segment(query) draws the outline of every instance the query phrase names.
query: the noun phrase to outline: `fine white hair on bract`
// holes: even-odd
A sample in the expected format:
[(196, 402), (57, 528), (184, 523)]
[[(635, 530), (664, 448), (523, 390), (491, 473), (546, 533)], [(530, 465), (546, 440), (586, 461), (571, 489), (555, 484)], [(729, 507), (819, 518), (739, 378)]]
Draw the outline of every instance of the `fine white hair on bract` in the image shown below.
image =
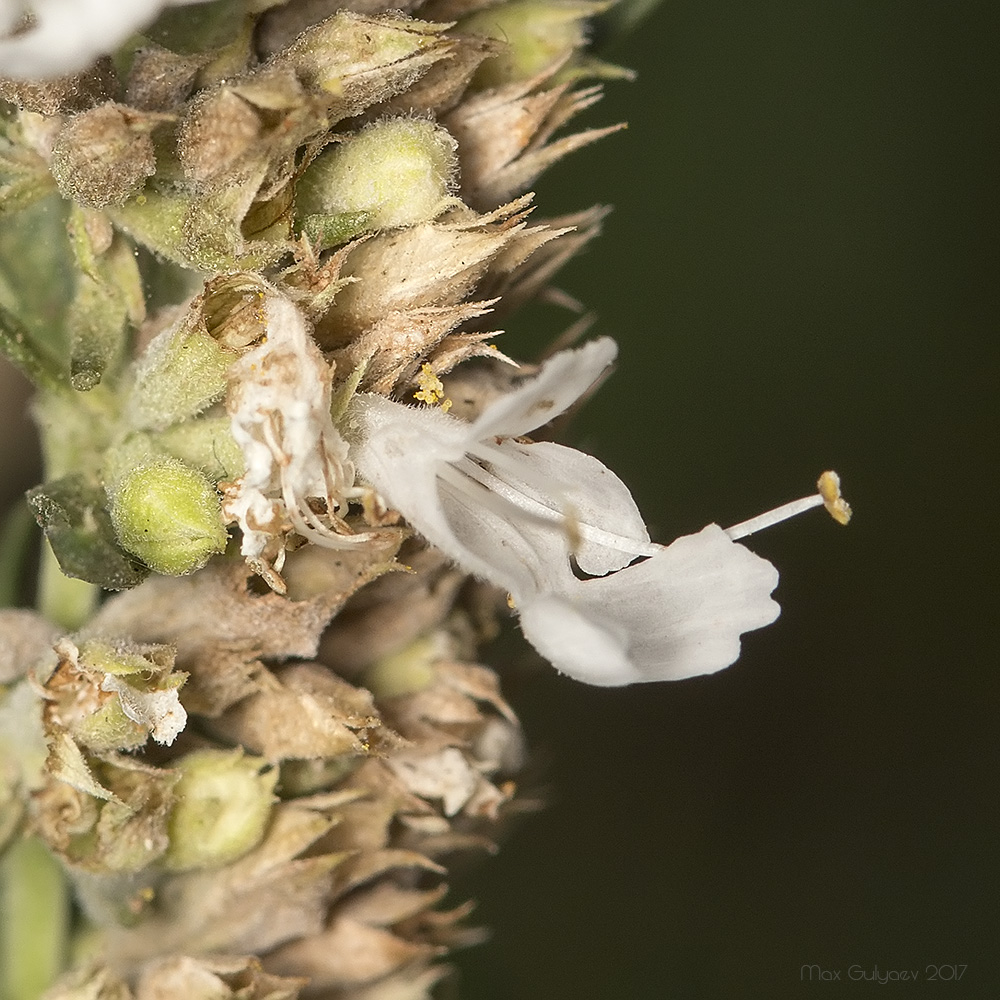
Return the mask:
[[(111, 53), (132, 34), (148, 26), (165, 7), (204, 3), (208, 0), (30, 0), (27, 4), (14, 0), (0, 0), (0, 33), (8, 36), (0, 38), (0, 75), (21, 79), (39, 79), (57, 77), (82, 71), (97, 58)], [(24, 13), (32, 14), (32, 21), (25, 29), (14, 34)]]

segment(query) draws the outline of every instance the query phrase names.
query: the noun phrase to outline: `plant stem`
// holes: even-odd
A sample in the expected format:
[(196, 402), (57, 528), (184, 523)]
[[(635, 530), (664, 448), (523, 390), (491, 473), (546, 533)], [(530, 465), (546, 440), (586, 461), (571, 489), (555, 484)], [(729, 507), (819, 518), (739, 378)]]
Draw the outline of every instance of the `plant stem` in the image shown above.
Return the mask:
[(38, 608), (42, 615), (55, 624), (69, 631), (76, 631), (88, 620), (95, 610), (99, 591), (97, 587), (85, 581), (65, 576), (62, 572), (48, 542), (43, 540), (39, 575)]
[(35, 837), (15, 841), (0, 865), (0, 911), (5, 916), (0, 926), (0, 1000), (37, 1000), (64, 967), (69, 913), (67, 885), (61, 869), (42, 844)]
[(23, 583), (26, 565), (29, 555), (29, 547), (38, 537), (35, 521), (29, 508), (22, 497), (6, 514), (0, 527), (0, 607), (16, 607), (24, 596)]

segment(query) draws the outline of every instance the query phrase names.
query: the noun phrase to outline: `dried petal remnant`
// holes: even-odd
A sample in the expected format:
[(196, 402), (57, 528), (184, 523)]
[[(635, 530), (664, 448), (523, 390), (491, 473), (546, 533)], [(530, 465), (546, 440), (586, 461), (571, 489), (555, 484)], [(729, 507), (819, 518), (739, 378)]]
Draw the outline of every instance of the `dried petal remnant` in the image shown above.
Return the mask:
[(162, 117), (139, 112), (110, 102), (75, 116), (60, 133), (53, 149), (52, 170), (63, 196), (92, 208), (104, 208), (110, 205), (122, 205), (141, 190), (146, 179), (154, 174), (156, 167), (153, 143), (149, 133)]
[[(226, 490), (223, 509), (228, 519), (238, 523), (243, 534), (242, 553), (275, 589), (284, 590), (279, 574), (284, 557), (283, 538), (290, 530), (326, 547), (346, 548), (367, 540), (365, 535), (355, 535), (342, 518), (355, 480), (346, 445), (331, 419), (331, 371), (311, 337), (302, 314), (292, 302), (274, 293), (265, 299), (266, 339), (231, 367), (227, 406), (232, 422), (232, 434), (246, 457), (246, 472)], [(317, 514), (310, 502), (317, 502), (323, 509)]]

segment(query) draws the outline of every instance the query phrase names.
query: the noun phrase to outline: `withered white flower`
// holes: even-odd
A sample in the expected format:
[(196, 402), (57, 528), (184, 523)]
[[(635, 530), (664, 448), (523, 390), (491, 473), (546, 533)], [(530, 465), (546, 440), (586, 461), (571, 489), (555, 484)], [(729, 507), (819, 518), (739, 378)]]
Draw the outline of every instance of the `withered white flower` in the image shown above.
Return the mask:
[[(604, 339), (552, 357), (534, 378), (492, 404), (473, 423), (465, 423), (437, 409), (411, 407), (374, 395), (358, 395), (349, 410), (352, 458), (360, 474), (427, 539), (465, 569), (511, 592), (525, 636), (562, 672), (588, 683), (611, 686), (713, 673), (735, 661), (740, 651), (739, 635), (773, 622), (780, 610), (769, 595), (779, 580), (774, 566), (735, 542), (730, 534), (713, 524), (666, 547), (653, 544), (626, 485), (596, 459), (567, 447), (548, 442), (522, 443), (516, 439), (559, 415), (591, 387), (616, 354), (614, 342)], [(825, 502), (818, 496), (798, 504), (807, 508)], [(748, 521), (744, 535), (763, 525)]]
[[(164, 7), (203, 3), (207, 0), (27, 0), (0, 0), (0, 34), (9, 36), (0, 38), (0, 74), (17, 78), (44, 78), (74, 73), (84, 69), (99, 56), (109, 54), (132, 34), (148, 25)], [(31, 21), (24, 30), (16, 31), (24, 13), (31, 14)]]
[(127, 679), (108, 674), (102, 680), (101, 687), (103, 691), (117, 693), (122, 710), (128, 718), (147, 729), (154, 740), (162, 745), (171, 745), (186, 725), (188, 715), (180, 701), (178, 691), (174, 688), (144, 691), (130, 684)]
[[(232, 433), (246, 460), (246, 473), (226, 488), (222, 509), (227, 518), (238, 523), (242, 532), (242, 554), (272, 585), (281, 590), (280, 579), (266, 566), (265, 551), (290, 526), (303, 536), (323, 546), (344, 547), (365, 540), (364, 534), (355, 535), (343, 526), (336, 512), (345, 507), (355, 479), (346, 444), (331, 420), (331, 371), (311, 336), (301, 312), (290, 301), (275, 293), (265, 297), (266, 339), (232, 365), (228, 374), (230, 386), (226, 401)], [(326, 511), (319, 516), (308, 503), (311, 498), (321, 502)], [(285, 550), (279, 545), (272, 554), (280, 561)]]

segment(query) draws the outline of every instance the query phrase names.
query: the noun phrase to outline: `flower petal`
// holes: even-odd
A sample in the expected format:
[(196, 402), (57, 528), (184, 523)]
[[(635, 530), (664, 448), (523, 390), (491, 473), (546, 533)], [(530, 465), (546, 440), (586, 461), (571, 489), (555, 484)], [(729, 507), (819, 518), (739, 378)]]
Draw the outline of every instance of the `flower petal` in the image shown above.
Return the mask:
[(650, 555), (660, 547), (652, 547), (644, 521), (627, 487), (615, 474), (594, 457), (565, 446), (549, 442), (524, 444), (508, 439), (484, 452), (476, 453), (490, 461), (488, 471), (495, 479), (493, 491), (534, 520), (547, 518), (564, 551), (564, 559), (573, 554), (580, 569), (586, 574), (597, 576), (621, 569), (640, 555)]
[[(732, 540), (714, 524), (665, 548), (653, 545), (627, 487), (595, 458), (551, 442), (521, 443), (513, 438), (558, 414), (590, 386), (615, 355), (614, 343), (605, 339), (550, 359), (535, 378), (489, 406), (471, 426), (433, 409), (416, 409), (376, 396), (357, 396), (350, 411), (351, 456), (361, 475), (431, 543), (466, 570), (512, 593), (526, 638), (560, 670), (584, 682), (608, 686), (688, 677), (716, 671), (738, 659), (741, 634), (774, 621), (780, 608), (768, 597), (778, 582), (775, 567)], [(570, 556), (591, 579), (580, 579), (574, 574)], [(644, 562), (628, 565), (636, 556), (648, 556)]]
[(426, 538), (464, 568), (524, 598), (536, 591), (553, 589), (572, 577), (569, 560), (572, 554), (583, 571), (594, 576), (622, 568), (638, 556), (654, 553), (641, 516), (624, 484), (597, 459), (554, 443), (520, 444), (508, 438), (498, 444), (473, 441), (470, 425), (432, 409), (407, 407), (378, 396), (361, 395), (351, 404), (355, 443), (352, 456), (362, 475)]
[(487, 407), (472, 426), (472, 439), (485, 440), (494, 436), (513, 437), (521, 436), (552, 420), (567, 409), (589, 389), (617, 355), (617, 345), (609, 338), (599, 338), (576, 350), (562, 351), (546, 361), (537, 375), (512, 392), (503, 396)]
[[(21, 78), (37, 78), (58, 76), (83, 70), (97, 57), (110, 53), (130, 35), (148, 25), (165, 6), (201, 3), (205, 0), (68, 0), (35, 0), (29, 6), (36, 19), (27, 30), (8, 38), (0, 38), (0, 74)], [(9, 18), (4, 15), (0, 29), (7, 29)]]
[(598, 580), (576, 580), (560, 592), (535, 596), (519, 606), (522, 630), (533, 645), (563, 673), (590, 684), (615, 686), (648, 681), (673, 680), (719, 671), (739, 658), (741, 633), (765, 626), (777, 618), (780, 608), (769, 596), (777, 583), (778, 573), (770, 563), (729, 539), (718, 525), (710, 525), (697, 534), (682, 537), (650, 559)]

